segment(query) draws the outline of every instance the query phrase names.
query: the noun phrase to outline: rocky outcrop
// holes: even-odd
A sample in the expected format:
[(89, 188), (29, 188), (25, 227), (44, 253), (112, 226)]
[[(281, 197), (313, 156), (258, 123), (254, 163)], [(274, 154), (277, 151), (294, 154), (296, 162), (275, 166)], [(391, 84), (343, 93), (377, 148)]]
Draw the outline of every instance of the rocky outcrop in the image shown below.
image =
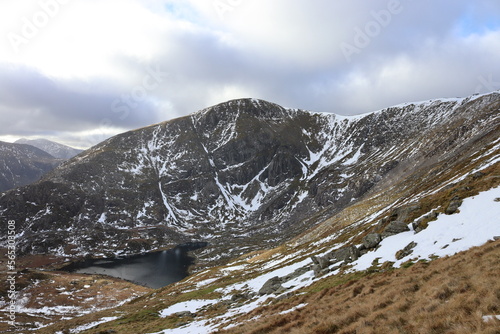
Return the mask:
[(434, 210), (432, 212), (420, 218), (412, 223), (412, 226), (415, 232), (418, 233), (425, 229), (430, 221), (436, 220), (439, 214), (439, 213)]
[(389, 220), (396, 220), (400, 221), (405, 222), (409, 219), (408, 218), (413, 212), (421, 210), (421, 205), (417, 203), (412, 204), (400, 207), (394, 209), (389, 218)]
[(413, 241), (411, 242), (401, 250), (396, 253), (395, 256), (396, 259), (399, 260), (409, 255), (413, 252), (413, 247), (414, 249), (417, 245), (418, 244)]
[(369, 234), (363, 238), (362, 244), (365, 249), (369, 249), (374, 248), (381, 242), (382, 238), (381, 234), (377, 233), (372, 233), (370, 234)]
[(276, 276), (268, 280), (259, 291), (259, 295), (274, 294), (272, 293), (279, 294), (285, 292), (287, 289), (282, 286), (283, 283), (290, 281), (302, 275), (311, 270), (311, 266), (305, 266), (295, 270), (289, 274), (285, 276), (281, 277)]
[(358, 259), (360, 255), (359, 249), (355, 246), (350, 246), (341, 248), (328, 253), (323, 256), (311, 256), (313, 264), (312, 268), (316, 277), (319, 277), (331, 271), (333, 271), (341, 267)]
[(445, 211), (445, 214), (450, 215), (458, 212), (458, 208), (461, 206), (463, 201), (461, 199), (455, 198), (449, 203)]
[[(352, 245), (341, 248), (328, 253), (322, 256), (310, 256), (313, 263), (312, 267), (315, 277), (320, 277), (328, 273), (338, 269), (358, 259), (362, 255), (371, 250), (377, 247), (383, 238), (405, 232), (410, 230), (405, 223), (398, 221), (392, 221), (384, 229), (382, 233), (371, 233), (365, 236), (362, 240), (362, 244), (358, 247)], [(399, 252), (397, 256), (403, 257), (409, 255), (417, 244), (411, 243)]]
[(263, 295), (277, 293), (281, 292), (285, 290), (283, 286), (282, 285), (282, 280), (277, 276), (266, 281), (262, 288), (259, 291), (259, 295)]

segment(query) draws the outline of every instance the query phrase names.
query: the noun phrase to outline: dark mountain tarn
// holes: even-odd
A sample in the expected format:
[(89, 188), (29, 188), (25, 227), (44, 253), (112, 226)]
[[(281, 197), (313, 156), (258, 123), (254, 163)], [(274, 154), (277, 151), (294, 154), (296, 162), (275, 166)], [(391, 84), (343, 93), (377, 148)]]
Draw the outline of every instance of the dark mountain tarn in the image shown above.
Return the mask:
[(137, 284), (156, 289), (181, 280), (189, 275), (189, 267), (194, 264), (194, 257), (190, 256), (189, 252), (208, 246), (207, 243), (197, 243), (180, 245), (173, 249), (121, 258), (91, 259), (74, 263), (63, 268), (65, 271), (88, 274), (98, 274), (107, 275), (127, 280)]

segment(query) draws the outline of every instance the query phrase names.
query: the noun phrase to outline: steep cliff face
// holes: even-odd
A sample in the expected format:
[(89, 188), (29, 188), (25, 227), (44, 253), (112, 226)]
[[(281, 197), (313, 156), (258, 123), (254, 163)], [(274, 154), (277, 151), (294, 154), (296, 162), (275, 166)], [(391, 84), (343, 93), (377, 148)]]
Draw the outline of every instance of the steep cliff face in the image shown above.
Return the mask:
[(38, 180), (46, 173), (53, 169), (63, 161), (58, 159), (43, 151), (33, 146), (13, 143), (0, 142), (0, 192), (29, 184)]
[[(256, 249), (275, 245), (303, 232), (376, 189), (389, 186), (404, 178), (425, 176), (429, 184), (443, 172), (469, 158), (487, 143), (498, 142), (500, 93), (461, 99), (439, 100), (403, 105), (360, 116), (348, 117), (283, 108), (275, 104), (259, 100), (245, 99), (230, 101), (181, 118), (125, 133), (109, 139), (60, 166), (38, 183), (6, 193), (0, 199), (0, 213), (3, 218), (16, 220), (18, 224), (20, 249), (25, 252), (96, 256), (152, 250), (190, 241), (207, 241), (211, 245), (199, 255), (202, 262), (211, 263)], [(426, 173), (431, 167), (437, 172), (432, 175)]]

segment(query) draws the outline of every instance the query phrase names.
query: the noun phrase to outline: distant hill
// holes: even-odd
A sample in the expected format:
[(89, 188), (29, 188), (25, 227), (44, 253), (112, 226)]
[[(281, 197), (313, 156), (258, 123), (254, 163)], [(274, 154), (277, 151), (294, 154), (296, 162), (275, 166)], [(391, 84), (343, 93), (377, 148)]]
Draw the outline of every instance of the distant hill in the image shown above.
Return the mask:
[(46, 173), (58, 166), (63, 160), (59, 159), (40, 149), (33, 146), (24, 144), (0, 142), (0, 192), (4, 191), (32, 183), (40, 179)]
[(31, 145), (40, 149), (52, 155), (53, 157), (61, 159), (69, 159), (77, 155), (83, 151), (78, 149), (77, 149), (45, 139), (41, 139), (31, 140), (23, 138), (16, 141), (15, 143), (22, 144), (26, 144)]

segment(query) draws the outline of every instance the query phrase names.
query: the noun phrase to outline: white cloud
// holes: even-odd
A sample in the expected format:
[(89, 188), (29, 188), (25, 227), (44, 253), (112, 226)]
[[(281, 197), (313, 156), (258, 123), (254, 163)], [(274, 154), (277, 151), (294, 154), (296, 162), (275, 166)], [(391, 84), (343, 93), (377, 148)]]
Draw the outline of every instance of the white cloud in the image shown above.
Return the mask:
[[(216, 103), (239, 97), (262, 98), (291, 107), (346, 114), (361, 113), (408, 101), (451, 96), (462, 96), (500, 88), (500, 69), (497, 65), (500, 43), (500, 4), (494, 0), (418, 1), (376, 0), (331, 1), (327, 0), (164, 0), (31, 0), (21, 1), (7, 0), (0, 3), (0, 109), (3, 122), (0, 126), (0, 135), (25, 135), (30, 132), (62, 135), (68, 130), (95, 141), (89, 132), (101, 128), (102, 119), (110, 120), (113, 129), (105, 134), (142, 126), (187, 114)], [(151, 67), (160, 69), (166, 75), (154, 89), (144, 89), (144, 79)], [(134, 101), (125, 118), (112, 107), (134, 93), (143, 94)], [(348, 58), (340, 46), (352, 44), (359, 50)], [(16, 47), (12, 43), (13, 33), (26, 39)], [(31, 23), (37, 28), (26, 38)], [(18, 118), (5, 115), (14, 109)]]
[[(132, 58), (139, 62), (147, 62), (158, 53), (161, 47), (159, 43), (162, 32), (168, 28), (170, 22), (142, 7), (139, 3), (130, 0), (86, 1), (71, 0), (66, 4), (60, 4), (55, 0), (44, 0), (37, 2), (31, 2), (13, 12), (6, 7), (2, 12), (18, 18), (17, 22), (9, 21), (8, 31), (9, 36), (18, 36), (22, 42), (9, 43), (3, 46), (9, 51), (2, 54), (3, 61), (25, 64), (36, 68), (46, 75), (62, 78), (87, 78), (103, 76), (118, 79), (126, 79), (128, 73), (119, 60), (123, 58)], [(39, 3), (53, 3), (54, 14), (51, 18)], [(36, 17), (44, 15), (49, 18), (47, 23), (42, 25)], [(28, 34), (30, 25), (36, 29), (32, 34)]]

